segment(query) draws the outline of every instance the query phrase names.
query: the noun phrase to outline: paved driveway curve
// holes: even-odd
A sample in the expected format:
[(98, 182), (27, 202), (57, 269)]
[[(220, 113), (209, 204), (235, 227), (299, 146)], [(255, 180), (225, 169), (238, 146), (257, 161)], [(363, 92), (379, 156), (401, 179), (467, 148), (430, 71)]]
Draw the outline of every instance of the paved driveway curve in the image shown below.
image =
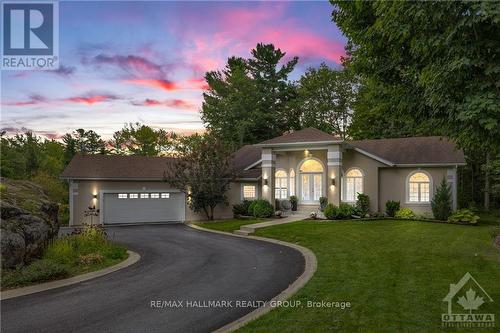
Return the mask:
[(1, 302), (1, 332), (210, 332), (244, 315), (254, 309), (241, 307), (221, 308), (186, 307), (186, 302), (180, 308), (170, 307), (160, 309), (151, 307), (151, 301), (161, 300), (172, 301), (203, 301), (232, 300), (234, 306), (236, 300), (255, 301), (269, 300), (293, 282), (304, 271), (304, 259), (298, 251), (280, 245), (200, 231), (181, 225), (157, 225), (151, 226), (112, 227), (108, 229), (109, 236), (141, 255), (141, 260), (136, 264), (123, 270), (92, 280), (67, 287), (7, 300)]

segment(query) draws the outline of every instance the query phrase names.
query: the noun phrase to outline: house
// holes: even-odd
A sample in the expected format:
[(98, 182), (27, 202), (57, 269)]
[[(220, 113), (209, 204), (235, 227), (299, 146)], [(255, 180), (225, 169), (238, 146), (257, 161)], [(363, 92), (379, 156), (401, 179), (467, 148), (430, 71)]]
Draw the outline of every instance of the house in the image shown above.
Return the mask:
[[(448, 139), (437, 137), (420, 137), (353, 141), (343, 140), (313, 128), (307, 128), (253, 145), (244, 146), (234, 154), (234, 165), (239, 174), (228, 193), (230, 206), (216, 207), (215, 218), (228, 218), (232, 216), (231, 206), (245, 199), (263, 198), (274, 204), (276, 199), (286, 199), (293, 195), (298, 197), (299, 210), (315, 210), (319, 205), (319, 198), (323, 196), (337, 206), (340, 202), (355, 203), (357, 193), (365, 193), (370, 197), (371, 212), (384, 211), (386, 200), (399, 200), (402, 207), (408, 207), (420, 214), (431, 214), (431, 201), (437, 185), (444, 177), (452, 189), (453, 208), (457, 206), (457, 166), (465, 164), (463, 153)], [(92, 155), (88, 156), (75, 156), (61, 176), (69, 181), (70, 225), (79, 225), (86, 222), (84, 211), (90, 206), (100, 209), (99, 222), (105, 224), (122, 223), (203, 220), (204, 215), (191, 211), (186, 204), (185, 194), (163, 182), (164, 171), (173, 159), (162, 157)]]

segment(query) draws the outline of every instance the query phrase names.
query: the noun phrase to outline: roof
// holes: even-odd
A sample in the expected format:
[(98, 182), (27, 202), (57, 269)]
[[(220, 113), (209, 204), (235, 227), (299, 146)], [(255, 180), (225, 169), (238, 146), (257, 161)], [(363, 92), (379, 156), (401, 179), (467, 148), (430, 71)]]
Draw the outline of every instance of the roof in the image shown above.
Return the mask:
[(85, 179), (132, 179), (159, 180), (163, 179), (164, 173), (168, 164), (172, 162), (174, 158), (166, 157), (130, 156), (108, 155), (75, 155), (63, 172), (60, 178)]
[(421, 165), (444, 164), (464, 164), (465, 160), (463, 152), (457, 148), (453, 142), (445, 138), (435, 136), (431, 137), (415, 137), (403, 138), (379, 139), (348, 141), (346, 143), (351, 146), (397, 165)]
[(339, 142), (343, 141), (340, 138), (333, 136), (315, 128), (308, 128), (296, 131), (271, 139), (262, 142), (257, 145), (258, 147), (263, 145), (267, 146), (283, 144), (306, 143), (316, 143)]

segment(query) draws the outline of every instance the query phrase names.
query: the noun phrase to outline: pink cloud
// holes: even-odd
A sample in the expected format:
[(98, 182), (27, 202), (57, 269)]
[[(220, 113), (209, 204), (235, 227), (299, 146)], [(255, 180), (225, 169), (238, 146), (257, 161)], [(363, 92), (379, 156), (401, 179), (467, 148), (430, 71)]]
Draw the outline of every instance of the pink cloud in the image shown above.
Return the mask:
[(109, 64), (118, 66), (124, 70), (129, 72), (133, 72), (142, 75), (163, 75), (162, 70), (162, 66), (155, 63), (149, 60), (144, 57), (132, 55), (116, 55), (110, 56), (102, 54), (99, 54), (92, 59), (92, 62), (96, 64)]
[(150, 107), (163, 106), (174, 108), (187, 109), (195, 110), (196, 112), (196, 105), (188, 101), (181, 99), (170, 99), (162, 101), (161, 101), (154, 99), (145, 99), (144, 101), (136, 102), (132, 102), (133, 105), (140, 106), (146, 106)]
[(47, 102), (47, 100), (44, 96), (33, 94), (34, 95), (30, 95), (28, 99), (23, 101), (7, 102), (3, 103), (4, 105), (15, 106), (26, 106), (42, 104)]
[(92, 105), (98, 103), (117, 99), (117, 97), (113, 95), (89, 94), (91, 95), (81, 96), (76, 96), (63, 99), (64, 102), (76, 103), (81, 104)]
[(154, 87), (162, 89), (167, 91), (171, 91), (177, 89), (177, 87), (175, 83), (171, 81), (162, 79), (129, 79), (124, 82), (128, 83), (146, 86)]

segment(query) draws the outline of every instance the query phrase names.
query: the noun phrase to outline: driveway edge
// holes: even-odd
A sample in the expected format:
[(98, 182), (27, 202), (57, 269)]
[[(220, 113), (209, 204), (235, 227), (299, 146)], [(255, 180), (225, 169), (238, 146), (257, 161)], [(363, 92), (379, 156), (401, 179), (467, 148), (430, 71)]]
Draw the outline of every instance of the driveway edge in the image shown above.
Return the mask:
[(206, 229), (197, 225), (191, 224), (185, 224), (188, 226), (195, 229), (203, 231), (216, 233), (224, 235), (249, 239), (253, 239), (268, 242), (285, 246), (298, 250), (303, 256), (305, 260), (305, 268), (303, 273), (287, 288), (264, 305), (238, 319), (214, 331), (213, 333), (219, 333), (232, 332), (240, 328), (255, 319), (271, 311), (274, 308), (268, 304), (277, 301), (282, 301), (286, 300), (292, 296), (308, 282), (314, 274), (317, 268), (317, 261), (316, 257), (312, 251), (299, 245), (274, 239), (255, 236), (245, 236), (214, 230)]
[(31, 294), (67, 286), (103, 276), (122, 269), (132, 265), (139, 261), (141, 257), (138, 253), (128, 250), (126, 251), (129, 255), (127, 259), (117, 264), (100, 270), (87, 273), (65, 279), (47, 282), (35, 285), (4, 291), (0, 293), (0, 299), (3, 300), (19, 297)]

